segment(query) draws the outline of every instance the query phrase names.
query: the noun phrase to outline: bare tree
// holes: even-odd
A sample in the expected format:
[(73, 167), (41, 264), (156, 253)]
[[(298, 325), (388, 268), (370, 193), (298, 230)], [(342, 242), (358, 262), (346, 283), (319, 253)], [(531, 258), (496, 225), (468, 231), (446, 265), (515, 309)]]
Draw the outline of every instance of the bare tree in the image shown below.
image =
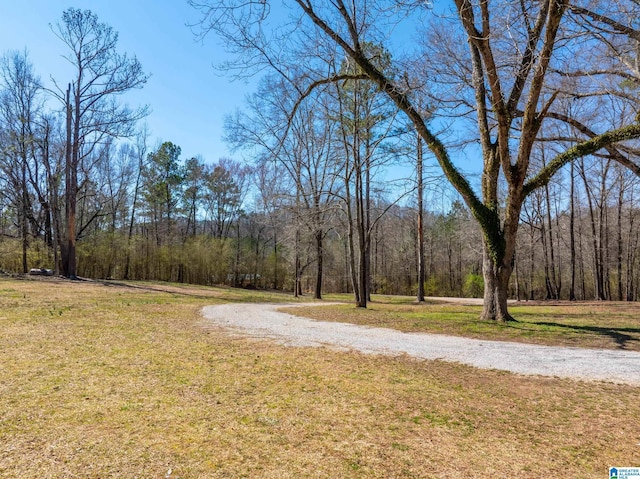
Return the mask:
[[(325, 98), (320, 95), (309, 96), (298, 108), (296, 116), (289, 118), (288, 114), (293, 107), (294, 101), (284, 83), (273, 77), (265, 77), (257, 92), (248, 99), (248, 112), (229, 117), (226, 122), (227, 140), (234, 148), (242, 148), (258, 158), (260, 162), (277, 161), (286, 175), (281, 181), (291, 183), (291, 188), (281, 192), (283, 204), (293, 209), (296, 226), (294, 233), (296, 238), (294, 268), (296, 277), (294, 293), (300, 294), (300, 273), (310, 266), (310, 261), (302, 264), (299, 256), (301, 229), (309, 234), (314, 245), (316, 272), (315, 278), (314, 297), (321, 300), (324, 269), (324, 250), (323, 243), (328, 231), (328, 218), (332, 212), (332, 205), (335, 201), (335, 184), (338, 178), (336, 156), (333, 138), (336, 128), (331, 120), (332, 112)], [(290, 132), (283, 138), (281, 132), (286, 129)]]
[(99, 22), (98, 17), (89, 10), (70, 8), (62, 14), (62, 21), (53, 28), (54, 33), (70, 50), (66, 58), (75, 70), (75, 78), (63, 89), (56, 83), (55, 95), (65, 107), (67, 128), (65, 179), (65, 209), (66, 225), (65, 242), (62, 248), (62, 271), (65, 276), (74, 278), (76, 274), (76, 225), (78, 182), (78, 171), (84, 161), (91, 157), (96, 147), (105, 136), (119, 137), (131, 135), (136, 122), (147, 113), (146, 107), (133, 110), (117, 101), (118, 97), (129, 90), (142, 87), (148, 79), (137, 59), (116, 53), (118, 34), (107, 24)]
[[(374, 213), (371, 199), (373, 182), (382, 162), (389, 156), (382, 153), (384, 142), (389, 138), (395, 115), (389, 108), (388, 99), (378, 91), (370, 82), (352, 78), (336, 83), (335, 93), (337, 110), (334, 115), (339, 126), (344, 187), (342, 196), (345, 204), (344, 209), (347, 215), (348, 240), (350, 244), (352, 279), (356, 305), (364, 308), (370, 300), (371, 264), (371, 237), (374, 225), (383, 213)], [(368, 44), (366, 48), (377, 55), (376, 63), (384, 69), (388, 67), (390, 60), (389, 54), (375, 45)], [(358, 73), (358, 68), (345, 61), (340, 65), (340, 72), (356, 77)]]
[(29, 217), (33, 218), (28, 185), (29, 174), (29, 163), (35, 150), (35, 121), (40, 107), (38, 98), (41, 88), (39, 79), (36, 75), (26, 52), (12, 52), (5, 55), (0, 62), (0, 78), (2, 89), (0, 93), (0, 120), (4, 128), (4, 139), (1, 152), (0, 166), (10, 183), (10, 190), (15, 196), (13, 200), (17, 207), (22, 247), (22, 272), (27, 273), (27, 252), (29, 244)]
[(148, 147), (147, 143), (149, 134), (148, 128), (145, 124), (135, 135), (135, 145), (128, 148), (128, 153), (135, 164), (135, 181), (131, 198), (130, 212), (127, 235), (127, 247), (123, 279), (129, 279), (130, 274), (131, 256), (131, 252), (133, 233), (137, 209), (142, 186), (142, 176), (146, 166), (145, 162), (147, 158), (147, 151)]

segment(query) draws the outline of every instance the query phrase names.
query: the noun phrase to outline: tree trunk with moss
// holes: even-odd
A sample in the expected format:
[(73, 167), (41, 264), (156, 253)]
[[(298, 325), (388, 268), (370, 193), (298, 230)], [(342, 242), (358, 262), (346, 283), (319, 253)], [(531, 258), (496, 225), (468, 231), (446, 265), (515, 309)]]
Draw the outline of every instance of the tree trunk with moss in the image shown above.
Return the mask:
[(486, 244), (483, 247), (483, 269), (484, 285), (483, 308), (481, 315), (481, 319), (486, 320), (494, 320), (504, 322), (513, 320), (512, 316), (508, 313), (507, 301), (509, 280), (513, 269), (512, 263), (503, 261), (497, 263), (492, 257)]

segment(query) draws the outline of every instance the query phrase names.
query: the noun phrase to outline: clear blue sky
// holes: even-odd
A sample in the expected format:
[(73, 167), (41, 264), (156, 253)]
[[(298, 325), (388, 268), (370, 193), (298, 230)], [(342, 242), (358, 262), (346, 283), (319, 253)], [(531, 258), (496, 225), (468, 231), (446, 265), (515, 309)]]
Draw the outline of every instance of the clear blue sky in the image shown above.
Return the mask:
[[(102, 22), (106, 23), (119, 33), (118, 52), (136, 56), (150, 78), (142, 90), (134, 90), (121, 99), (131, 106), (149, 105), (151, 112), (145, 121), (150, 129), (149, 147), (154, 148), (161, 141), (170, 141), (181, 147), (183, 160), (200, 154), (208, 164), (222, 157), (231, 157), (241, 161), (240, 154), (232, 154), (222, 140), (224, 117), (245, 105), (245, 96), (256, 88), (257, 78), (249, 85), (221, 75), (214, 67), (225, 59), (225, 53), (216, 36), (212, 34), (202, 42), (198, 42), (188, 25), (200, 20), (199, 12), (187, 5), (187, 0), (60, 0), (0, 0), (0, 55), (10, 50), (28, 50), (30, 60), (45, 85), (51, 87), (50, 75), (61, 85), (66, 85), (72, 78), (73, 71), (63, 56), (69, 52), (68, 48), (51, 30), (50, 26), (60, 22), (63, 11), (70, 7), (92, 10)], [(393, 167), (386, 178), (401, 178), (411, 174), (412, 168)], [(405, 38), (413, 33), (400, 31), (400, 38)], [(462, 158), (463, 167), (469, 167), (469, 160)]]
[(231, 82), (212, 67), (223, 58), (223, 50), (214, 36), (208, 37), (204, 43), (198, 42), (186, 24), (198, 21), (198, 12), (187, 5), (185, 0), (60, 0), (0, 0), (0, 55), (9, 50), (27, 50), (36, 71), (46, 85), (51, 86), (50, 75), (63, 86), (71, 80), (68, 62), (61, 56), (68, 53), (67, 47), (55, 36), (50, 27), (60, 21), (63, 11), (69, 7), (89, 9), (98, 15), (99, 20), (112, 26), (119, 34), (119, 52), (136, 56), (151, 77), (143, 89), (133, 91), (122, 98), (131, 106), (148, 104), (152, 111), (146, 121), (151, 131), (150, 146), (154, 147), (157, 141), (171, 141), (181, 147), (183, 159), (201, 154), (207, 162), (217, 161), (221, 156), (232, 156), (222, 141), (224, 117), (243, 105), (245, 96), (253, 88), (240, 82)]

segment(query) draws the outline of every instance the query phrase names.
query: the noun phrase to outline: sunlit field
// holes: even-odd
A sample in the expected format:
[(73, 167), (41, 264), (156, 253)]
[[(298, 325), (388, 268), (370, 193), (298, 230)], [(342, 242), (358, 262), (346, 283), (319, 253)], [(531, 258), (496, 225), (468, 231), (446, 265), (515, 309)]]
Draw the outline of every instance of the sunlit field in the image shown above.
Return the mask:
[[(520, 478), (562, 477), (605, 478), (610, 465), (640, 465), (640, 388), (629, 386), (521, 376), (501, 372), (480, 370), (456, 364), (374, 356), (316, 348), (289, 348), (264, 340), (248, 340), (202, 324), (201, 306), (230, 301), (294, 301), (289, 295), (153, 283), (110, 283), (1, 279), (0, 290), (0, 478), (113, 478), (298, 478), (302, 477), (351, 478), (515, 477)], [(511, 311), (520, 322), (505, 326), (477, 322), (477, 307), (410, 304), (411, 300), (374, 299), (370, 309), (361, 312), (349, 304), (304, 310), (307, 314), (346, 321), (492, 338), (638, 350), (637, 308), (622, 304), (575, 305), (515, 305)]]

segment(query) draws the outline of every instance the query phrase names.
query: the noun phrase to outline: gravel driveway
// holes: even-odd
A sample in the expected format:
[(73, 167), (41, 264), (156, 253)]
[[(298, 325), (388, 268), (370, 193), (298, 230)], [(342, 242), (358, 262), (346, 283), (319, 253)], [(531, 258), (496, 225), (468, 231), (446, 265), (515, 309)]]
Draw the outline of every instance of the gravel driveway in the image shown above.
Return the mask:
[(277, 311), (282, 307), (317, 306), (321, 303), (296, 304), (275, 304), (253, 303), (249, 304), (228, 304), (204, 307), (203, 312), (206, 327), (218, 326), (240, 335), (274, 340), (284, 345), (318, 347), (323, 346), (345, 350), (355, 350), (370, 354), (400, 355), (405, 354), (425, 360), (441, 360), (457, 362), (481, 368), (503, 370), (521, 374), (571, 378), (586, 380), (601, 380), (640, 386), (640, 353), (636, 352), (543, 346), (508, 342), (482, 340), (423, 333), (405, 333), (390, 329), (312, 320)]

